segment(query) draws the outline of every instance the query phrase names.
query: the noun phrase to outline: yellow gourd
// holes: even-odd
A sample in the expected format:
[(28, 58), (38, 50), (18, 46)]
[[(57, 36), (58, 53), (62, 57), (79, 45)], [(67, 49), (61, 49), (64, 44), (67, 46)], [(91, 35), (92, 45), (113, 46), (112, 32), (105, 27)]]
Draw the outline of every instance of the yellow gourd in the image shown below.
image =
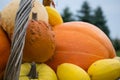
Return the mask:
[(120, 62), (118, 60), (112, 59), (101, 59), (103, 60), (99, 60), (95, 62), (90, 66), (88, 70), (88, 74), (90, 75), (91, 79), (92, 80), (118, 80), (119, 77), (120, 79)]
[(28, 63), (23, 63), (21, 66), (20, 74), (19, 79), (20, 80), (57, 80), (57, 77), (54, 71), (47, 65), (43, 63), (39, 64), (31, 63), (32, 64)]
[(54, 8), (49, 6), (46, 6), (46, 9), (48, 13), (49, 19), (49, 24), (53, 27), (59, 24), (63, 23), (63, 20), (61, 16), (58, 11)]
[(90, 78), (86, 71), (85, 71), (80, 67), (74, 64), (68, 63), (64, 63), (60, 64), (57, 68), (57, 75), (59, 80), (90, 80)]

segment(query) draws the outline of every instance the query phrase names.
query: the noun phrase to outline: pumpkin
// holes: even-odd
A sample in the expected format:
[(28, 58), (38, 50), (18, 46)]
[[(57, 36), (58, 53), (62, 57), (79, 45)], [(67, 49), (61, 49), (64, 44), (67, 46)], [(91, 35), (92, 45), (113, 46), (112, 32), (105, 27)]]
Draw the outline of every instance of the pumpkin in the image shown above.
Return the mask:
[(39, 64), (31, 63), (23, 63), (21, 66), (19, 80), (57, 80), (57, 77), (54, 71), (47, 65), (43, 63)]
[[(12, 36), (14, 28), (15, 19), (16, 15), (19, 5), (20, 0), (11, 0), (11, 2), (6, 6), (5, 7), (1, 12), (2, 22), (2, 26), (3, 28), (7, 33), (10, 39), (12, 38)], [(34, 0), (34, 1), (33, 7), (30, 14), (30, 19), (32, 19), (32, 14), (38, 15), (37, 16), (37, 20), (41, 20), (46, 22), (47, 24), (48, 22), (48, 16), (47, 12), (45, 8), (39, 1), (40, 0)]]
[(87, 70), (90, 65), (95, 61), (101, 59), (108, 58), (112, 58), (116, 55), (112, 44), (108, 37), (105, 34), (105, 33), (100, 30), (100, 29), (93, 25), (85, 22), (79, 22), (75, 21), (77, 22), (67, 22), (60, 25), (55, 26), (54, 33), (55, 31), (55, 39), (56, 47), (54, 56), (48, 61), (46, 63), (50, 66), (56, 71), (57, 66), (62, 63), (71, 63), (75, 64), (79, 66), (85, 70)]
[(64, 23), (63, 22), (62, 18), (58, 11), (54, 8), (49, 6), (47, 6), (45, 7), (48, 13), (49, 20), (49, 24), (54, 28), (54, 26)]
[(10, 52), (10, 43), (7, 36), (3, 30), (1, 26), (0, 27), (0, 80), (2, 79), (4, 72), (7, 62)]
[(30, 20), (27, 28), (26, 35), (25, 44), (23, 52), (23, 61), (27, 62), (31, 62), (33, 61), (38, 62), (42, 62), (46, 61), (50, 58), (51, 58), (54, 53), (55, 47), (55, 43), (53, 31), (52, 31), (50, 26), (46, 23), (42, 21), (40, 21)]

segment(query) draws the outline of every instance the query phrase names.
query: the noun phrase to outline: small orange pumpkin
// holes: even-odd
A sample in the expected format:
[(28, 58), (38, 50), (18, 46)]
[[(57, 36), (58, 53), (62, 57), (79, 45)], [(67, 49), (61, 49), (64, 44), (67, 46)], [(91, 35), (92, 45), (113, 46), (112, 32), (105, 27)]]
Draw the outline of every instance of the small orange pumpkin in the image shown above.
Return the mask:
[(6, 35), (1, 26), (0, 27), (0, 80), (2, 79), (3, 75), (7, 62), (10, 52), (10, 43), (7, 36)]
[(46, 61), (50, 58), (51, 58), (54, 53), (55, 47), (55, 43), (53, 31), (52, 31), (50, 26), (46, 23), (42, 21), (40, 21), (30, 20), (28, 25), (27, 30), (26, 36), (24, 49), (23, 52), (23, 61), (30, 62), (34, 61), (37, 62), (42, 62)]
[(108, 37), (99, 29), (95, 26), (91, 24), (84, 22), (69, 22), (59, 25), (55, 26), (54, 33), (55, 31), (55, 40), (56, 46), (55, 55), (49, 61), (45, 62), (50, 66), (56, 71), (57, 66), (63, 63), (67, 62), (75, 64), (81, 67), (85, 70), (87, 70), (90, 65), (95, 61), (101, 59), (108, 58), (112, 58), (116, 55), (112, 44)]

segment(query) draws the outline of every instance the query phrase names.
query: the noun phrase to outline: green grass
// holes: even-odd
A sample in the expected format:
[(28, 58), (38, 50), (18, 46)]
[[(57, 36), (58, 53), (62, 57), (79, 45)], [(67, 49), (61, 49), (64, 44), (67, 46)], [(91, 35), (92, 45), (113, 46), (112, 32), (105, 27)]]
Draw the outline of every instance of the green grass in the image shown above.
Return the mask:
[(120, 56), (120, 51), (118, 51), (116, 52), (117, 56)]

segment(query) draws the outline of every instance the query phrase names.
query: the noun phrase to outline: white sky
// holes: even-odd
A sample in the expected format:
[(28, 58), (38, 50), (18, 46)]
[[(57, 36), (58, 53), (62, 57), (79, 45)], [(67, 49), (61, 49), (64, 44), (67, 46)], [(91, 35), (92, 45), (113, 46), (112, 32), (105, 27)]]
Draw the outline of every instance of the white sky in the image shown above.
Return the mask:
[[(114, 38), (118, 37), (120, 40), (120, 0), (86, 0), (88, 2), (92, 9), (94, 9), (98, 6), (101, 6), (104, 14), (106, 16), (107, 24), (109, 28), (111, 33), (110, 34), (112, 38)], [(75, 14), (77, 13), (75, 13), (79, 8), (80, 10), (81, 6), (85, 0), (59, 0), (55, 0), (56, 5), (56, 9), (61, 13), (62, 13), (62, 10), (67, 6), (71, 9), (69, 10)], [(2, 10), (2, 8), (11, 0), (0, 0), (0, 10)]]

